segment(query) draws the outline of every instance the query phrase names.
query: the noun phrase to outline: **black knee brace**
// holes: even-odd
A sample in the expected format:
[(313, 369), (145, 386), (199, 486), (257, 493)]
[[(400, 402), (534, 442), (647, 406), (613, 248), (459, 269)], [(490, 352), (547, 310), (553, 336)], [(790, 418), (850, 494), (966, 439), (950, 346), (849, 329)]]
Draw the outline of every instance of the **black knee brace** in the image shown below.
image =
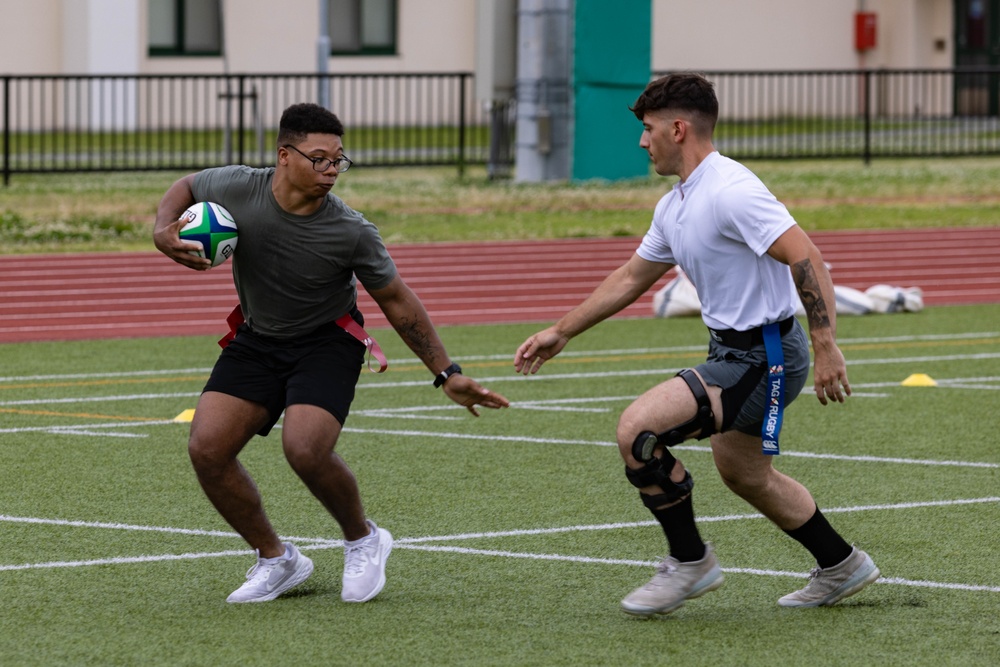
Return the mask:
[(640, 489), (647, 486), (660, 486), (662, 493), (654, 495), (648, 495), (640, 492), (640, 497), (648, 509), (655, 509), (681, 499), (690, 494), (693, 487), (693, 480), (689, 472), (685, 471), (685, 478), (679, 483), (673, 482), (670, 478), (670, 472), (673, 466), (674, 457), (670, 456), (669, 468), (663, 459), (653, 458), (641, 468), (636, 470), (626, 467), (626, 476), (631, 484)]
[(697, 435), (697, 439), (704, 439), (716, 432), (714, 415), (709, 397), (697, 375), (690, 369), (683, 369), (676, 375), (684, 379), (695, 398), (697, 403), (697, 411), (694, 417), (688, 421), (660, 434), (656, 434), (650, 431), (644, 431), (638, 435), (632, 446), (632, 455), (637, 461), (647, 462), (654, 458), (652, 453), (657, 445), (663, 445), (667, 447), (682, 443), (693, 428), (701, 428), (701, 432)]

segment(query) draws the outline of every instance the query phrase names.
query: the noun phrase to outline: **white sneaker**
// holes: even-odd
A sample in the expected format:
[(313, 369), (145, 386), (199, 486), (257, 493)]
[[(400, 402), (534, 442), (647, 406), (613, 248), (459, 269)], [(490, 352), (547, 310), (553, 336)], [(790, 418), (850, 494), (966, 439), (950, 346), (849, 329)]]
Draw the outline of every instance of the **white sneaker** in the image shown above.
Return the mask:
[(232, 603), (263, 602), (272, 600), (293, 587), (305, 581), (312, 574), (314, 567), (313, 562), (305, 556), (292, 544), (286, 542), (284, 545), (289, 558), (282, 560), (258, 558), (258, 562), (248, 570), (245, 583), (227, 598), (227, 602)]
[(368, 520), (371, 531), (367, 537), (351, 542), (345, 541), (345, 564), (343, 576), (342, 599), (347, 602), (366, 602), (375, 597), (383, 588), (386, 582), (385, 569), (386, 561), (392, 549), (393, 539), (389, 531), (377, 527), (372, 521)]
[(810, 572), (809, 584), (803, 588), (779, 599), (778, 604), (787, 607), (807, 607), (830, 606), (847, 597), (855, 594), (879, 578), (880, 571), (868, 554), (854, 547), (850, 556), (837, 565), (825, 569), (815, 568)]
[(681, 607), (686, 600), (695, 598), (717, 589), (724, 583), (724, 577), (711, 544), (706, 544), (706, 553), (700, 561), (681, 563), (668, 555), (657, 567), (657, 572), (648, 583), (632, 592), (621, 601), (622, 610), (629, 614), (642, 617), (649, 617), (655, 614), (667, 614)]

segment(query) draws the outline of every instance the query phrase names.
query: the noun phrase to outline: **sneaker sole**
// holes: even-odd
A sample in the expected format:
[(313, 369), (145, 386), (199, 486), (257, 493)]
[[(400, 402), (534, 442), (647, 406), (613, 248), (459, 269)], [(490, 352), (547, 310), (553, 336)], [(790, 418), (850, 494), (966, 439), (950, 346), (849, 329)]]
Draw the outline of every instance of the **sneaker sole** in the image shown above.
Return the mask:
[[(374, 588), (365, 596), (361, 598), (349, 598), (342, 596), (343, 602), (356, 603), (360, 603), (369, 601), (378, 595), (384, 587), (386, 583), (385, 568), (389, 556), (393, 548), (394, 540), (389, 532), (381, 529), (382, 533), (380, 537), (380, 551), (382, 558), (381, 574), (378, 582)], [(382, 545), (385, 544), (384, 550)]]
[(693, 599), (720, 588), (724, 582), (724, 576), (720, 568), (705, 576), (718, 575), (706, 583), (692, 590), (692, 592), (675, 604), (657, 608), (646, 607), (633, 605), (629, 606), (627, 602), (622, 601), (621, 606), (622, 611), (630, 615), (643, 618), (649, 618), (656, 615), (666, 615), (678, 609), (683, 606), (686, 600)]
[(241, 604), (271, 601), (275, 599), (292, 588), (302, 583), (310, 577), (314, 570), (314, 565), (311, 559), (300, 555), (299, 557), (305, 560), (307, 564), (306, 568), (297, 572), (294, 577), (290, 579), (270, 593), (264, 596), (245, 600), (234, 600), (227, 598), (227, 602), (233, 604)]
[(859, 592), (878, 579), (881, 573), (879, 568), (872, 563), (872, 568), (864, 573), (858, 573), (844, 584), (844, 587), (817, 601), (802, 603), (792, 600), (784, 601), (784, 598), (778, 600), (778, 604), (785, 607), (800, 608), (813, 608), (821, 606), (831, 606), (842, 600)]

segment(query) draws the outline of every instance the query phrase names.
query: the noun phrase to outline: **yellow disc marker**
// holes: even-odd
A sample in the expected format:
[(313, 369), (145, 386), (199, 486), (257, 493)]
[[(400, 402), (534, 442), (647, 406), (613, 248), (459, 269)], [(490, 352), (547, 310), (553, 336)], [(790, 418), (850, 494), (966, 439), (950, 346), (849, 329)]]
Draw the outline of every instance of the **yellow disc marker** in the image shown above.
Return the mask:
[(921, 373), (916, 374), (912, 374), (903, 381), (902, 381), (901, 385), (907, 387), (933, 387), (937, 386), (937, 382), (928, 375)]

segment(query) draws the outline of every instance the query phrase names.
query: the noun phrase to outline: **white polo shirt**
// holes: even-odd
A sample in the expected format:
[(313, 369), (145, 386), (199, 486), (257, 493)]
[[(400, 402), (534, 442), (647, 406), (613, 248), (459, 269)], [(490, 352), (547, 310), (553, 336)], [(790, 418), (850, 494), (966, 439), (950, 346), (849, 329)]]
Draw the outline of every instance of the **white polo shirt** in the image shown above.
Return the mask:
[(651, 225), (637, 250), (639, 256), (649, 261), (680, 265), (695, 286), (702, 305), (702, 319), (709, 328), (743, 331), (795, 315), (798, 297), (789, 267), (766, 254), (773, 242), (796, 223), (787, 210), (752, 172), (738, 162), (713, 152), (682, 183), (678, 182), (657, 204)]

